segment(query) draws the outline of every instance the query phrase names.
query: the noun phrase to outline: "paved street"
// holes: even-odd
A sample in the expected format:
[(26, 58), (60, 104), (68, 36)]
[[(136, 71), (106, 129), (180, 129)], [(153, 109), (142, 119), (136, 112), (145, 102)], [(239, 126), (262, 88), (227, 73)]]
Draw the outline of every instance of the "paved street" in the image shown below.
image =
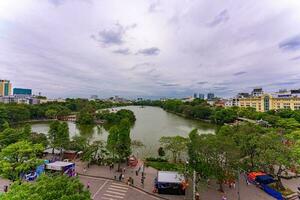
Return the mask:
[(80, 176), (81, 181), (86, 187), (88, 183), (89, 183), (92, 196), (93, 200), (123, 200), (121, 199), (128, 200), (135, 200), (139, 199), (148, 200), (159, 200), (159, 198), (155, 197), (137, 189), (129, 186), (121, 182), (109, 180), (107, 180), (100, 178), (88, 177), (84, 176)]

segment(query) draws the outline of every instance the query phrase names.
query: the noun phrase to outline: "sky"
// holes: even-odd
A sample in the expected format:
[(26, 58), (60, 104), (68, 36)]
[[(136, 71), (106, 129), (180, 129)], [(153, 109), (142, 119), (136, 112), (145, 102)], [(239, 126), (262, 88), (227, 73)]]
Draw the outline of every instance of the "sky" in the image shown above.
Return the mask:
[(300, 88), (300, 0), (188, 0), (43, 0), (0, 0), (0, 79), (9, 79), (15, 87), (32, 88), (34, 93), (40, 92), (50, 98), (67, 97), (89, 97), (94, 94), (102, 98), (116, 95), (132, 98), (140, 97), (149, 98), (190, 96), (194, 93), (204, 93), (213, 92), (218, 96), (229, 97), (241, 92), (249, 92), (255, 87), (263, 87), (265, 91), (275, 92), (280, 89)]

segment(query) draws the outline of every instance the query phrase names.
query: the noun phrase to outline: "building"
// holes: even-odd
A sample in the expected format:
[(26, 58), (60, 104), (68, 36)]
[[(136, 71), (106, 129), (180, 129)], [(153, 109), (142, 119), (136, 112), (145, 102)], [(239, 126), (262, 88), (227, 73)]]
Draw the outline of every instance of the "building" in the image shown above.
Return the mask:
[(204, 99), (205, 97), (205, 95), (201, 93), (199, 93), (199, 99)]
[(264, 94), (263, 90), (261, 89), (263, 88), (254, 88), (252, 92), (251, 91), (251, 96), (260, 96)]
[(207, 100), (210, 100), (214, 99), (215, 96), (214, 93), (208, 93), (207, 96)]
[(10, 96), (11, 94), (11, 86), (12, 88), (10, 81), (8, 80), (0, 80), (0, 96)]
[(194, 93), (194, 97), (195, 99), (198, 98), (197, 93)]
[(95, 100), (99, 99), (98, 95), (91, 95), (90, 100)]
[(191, 96), (183, 98), (180, 100), (183, 102), (191, 102), (195, 100), (195, 98)]
[(32, 94), (32, 90), (30, 89), (18, 88), (14, 88), (13, 91), (13, 95), (20, 95), (31, 96)]
[(256, 111), (261, 112), (265, 112), (270, 110), (287, 109), (296, 110), (300, 110), (300, 94), (298, 90), (293, 90), (289, 91), (282, 91), (275, 93), (271, 94), (267, 94), (265, 93), (258, 96), (257, 93), (249, 97), (239, 98), (239, 102), (238, 106), (241, 107), (251, 107), (256, 109)]
[(9, 103), (26, 104), (37, 104), (41, 103), (38, 101), (40, 100), (35, 97), (31, 96), (26, 96), (22, 95), (20, 96), (16, 95), (13, 95), (9, 96), (4, 96), (0, 97), (0, 102), (3, 103)]

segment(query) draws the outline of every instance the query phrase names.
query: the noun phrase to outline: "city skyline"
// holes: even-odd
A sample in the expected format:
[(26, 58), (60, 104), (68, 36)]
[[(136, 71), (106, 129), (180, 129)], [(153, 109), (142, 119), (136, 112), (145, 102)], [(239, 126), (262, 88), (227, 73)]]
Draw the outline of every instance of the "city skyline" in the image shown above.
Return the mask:
[(300, 88), (300, 12), (300, 2), (296, 0), (286, 2), (269, 0), (212, 2), (207, 0), (199, 1), (130, 1), (122, 2), (118, 1), (68, 0), (53, 0), (43, 1), (31, 0), (13, 1), (0, 1), (0, 78), (10, 80), (14, 87), (32, 88), (36, 93), (40, 92), (50, 97), (89, 97), (94, 94), (100, 97), (107, 97), (117, 95), (127, 97), (177, 97), (190, 96), (194, 93), (214, 93), (218, 96), (230, 97), (240, 92), (247, 92), (256, 87), (263, 87), (265, 91), (276, 91), (282, 88), (291, 89)]

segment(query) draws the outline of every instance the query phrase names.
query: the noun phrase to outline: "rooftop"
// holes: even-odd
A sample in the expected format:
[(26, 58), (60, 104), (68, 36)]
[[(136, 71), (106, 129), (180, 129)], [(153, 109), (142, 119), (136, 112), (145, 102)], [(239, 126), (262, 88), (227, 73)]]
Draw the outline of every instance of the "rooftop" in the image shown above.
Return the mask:
[(171, 183), (181, 183), (183, 179), (184, 181), (184, 177), (183, 175), (178, 173), (179, 172), (169, 171), (158, 171), (158, 182)]

